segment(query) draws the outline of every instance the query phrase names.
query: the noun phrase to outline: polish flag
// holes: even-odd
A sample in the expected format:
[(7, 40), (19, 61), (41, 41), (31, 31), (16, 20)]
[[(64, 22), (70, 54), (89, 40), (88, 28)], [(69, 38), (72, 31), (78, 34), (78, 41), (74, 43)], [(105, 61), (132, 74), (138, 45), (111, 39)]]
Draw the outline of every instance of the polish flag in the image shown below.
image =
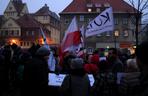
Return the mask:
[(70, 51), (74, 51), (75, 53), (75, 51), (80, 43), (81, 43), (81, 34), (78, 28), (77, 21), (76, 23), (76, 18), (75, 16), (72, 20), (72, 21), (69, 26), (66, 32), (62, 42), (62, 50), (63, 52)]

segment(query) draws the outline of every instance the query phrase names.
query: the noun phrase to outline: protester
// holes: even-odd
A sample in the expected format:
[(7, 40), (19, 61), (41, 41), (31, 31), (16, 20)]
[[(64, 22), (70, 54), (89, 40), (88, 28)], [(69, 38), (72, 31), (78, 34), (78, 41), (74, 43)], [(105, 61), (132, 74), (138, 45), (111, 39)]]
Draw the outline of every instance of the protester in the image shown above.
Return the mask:
[(110, 48), (108, 51), (108, 61), (110, 65), (110, 70), (114, 73), (123, 72), (124, 70), (123, 64), (119, 58), (118, 55), (117, 49), (113, 48)]
[(95, 80), (95, 82), (92, 88), (93, 90), (93, 96), (116, 96), (116, 91), (118, 91), (114, 88), (116, 88), (116, 80), (115, 76), (111, 71), (110, 73), (109, 66), (109, 65), (107, 61), (105, 60), (101, 60), (99, 64), (100, 66), (99, 72), (96, 77)]
[(23, 94), (22, 92), (23, 96), (48, 96), (48, 72), (49, 72), (48, 68), (48, 64), (47, 62), (49, 57), (50, 51), (50, 50), (43, 46), (44, 47), (41, 47), (37, 50), (36, 55), (36, 56), (31, 59), (28, 63), (24, 65), (24, 91)]
[(61, 88), (61, 92), (63, 95), (64, 96), (89, 96), (90, 92), (89, 94), (90, 88), (90, 82), (88, 76), (85, 72), (83, 67), (84, 63), (83, 59), (79, 58), (74, 58), (76, 59), (72, 59), (70, 65), (71, 70), (69, 75), (66, 76), (62, 84)]
[(147, 57), (148, 53), (148, 41), (144, 41), (146, 42), (142, 42), (138, 47), (137, 45), (136, 53), (137, 63), (139, 67), (141, 73), (140, 78), (140, 89), (137, 91), (140, 91), (138, 95), (137, 93), (137, 96), (148, 96), (148, 55)]

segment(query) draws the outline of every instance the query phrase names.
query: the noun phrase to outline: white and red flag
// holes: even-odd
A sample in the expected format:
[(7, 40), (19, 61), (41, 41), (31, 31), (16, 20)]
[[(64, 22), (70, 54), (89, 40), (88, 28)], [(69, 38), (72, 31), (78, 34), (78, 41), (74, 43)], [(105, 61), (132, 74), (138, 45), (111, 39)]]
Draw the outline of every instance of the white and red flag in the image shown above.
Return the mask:
[(80, 43), (81, 43), (81, 34), (77, 24), (76, 18), (75, 16), (72, 20), (72, 21), (69, 26), (66, 32), (65, 33), (63, 40), (61, 45), (62, 49), (63, 52), (70, 51), (75, 51)]

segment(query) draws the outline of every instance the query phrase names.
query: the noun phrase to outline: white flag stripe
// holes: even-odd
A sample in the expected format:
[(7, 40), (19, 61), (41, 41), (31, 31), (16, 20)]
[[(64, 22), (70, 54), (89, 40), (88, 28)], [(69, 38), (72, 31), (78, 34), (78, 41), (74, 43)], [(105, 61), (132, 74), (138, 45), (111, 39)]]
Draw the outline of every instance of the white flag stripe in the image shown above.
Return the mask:
[(72, 20), (72, 21), (69, 26), (66, 32), (62, 41), (62, 48), (63, 52), (69, 51), (73, 51), (76, 52), (74, 51), (78, 48), (77, 47), (81, 41), (80, 38), (81, 33), (80, 32), (77, 25), (76, 17), (75, 16)]
[(73, 32), (78, 31), (78, 26), (77, 25), (76, 18), (75, 16), (72, 20), (72, 21), (69, 26), (65, 33), (62, 43), (64, 43), (66, 38), (69, 33)]
[(86, 37), (95, 35), (108, 31), (113, 31), (114, 30), (113, 15), (112, 8), (111, 7), (109, 8), (104, 11), (93, 20), (91, 21), (87, 27), (85, 35)]

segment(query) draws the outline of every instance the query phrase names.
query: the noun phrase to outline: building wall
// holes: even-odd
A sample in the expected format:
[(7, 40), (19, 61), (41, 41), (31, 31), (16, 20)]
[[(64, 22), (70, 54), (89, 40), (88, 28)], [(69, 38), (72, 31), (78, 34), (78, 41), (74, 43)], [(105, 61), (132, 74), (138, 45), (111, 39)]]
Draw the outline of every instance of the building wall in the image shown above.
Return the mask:
[(35, 16), (35, 19), (39, 22), (43, 24), (49, 24), (50, 20), (50, 16), (44, 15), (46, 16)]
[[(100, 35), (93, 36), (89, 37), (84, 40), (86, 43), (85, 43), (87, 47), (92, 47), (96, 48), (99, 47), (97, 48), (103, 47), (104, 43), (109, 44), (110, 46), (114, 46), (115, 45), (114, 43), (116, 42), (118, 46), (116, 47), (120, 47), (120, 44), (123, 42), (127, 42), (134, 43), (134, 37), (135, 39), (133, 32), (134, 34), (133, 29), (134, 29), (132, 25), (133, 25), (131, 21), (131, 14), (119, 13), (114, 13), (114, 19), (115, 26), (114, 31), (100, 34)], [(86, 29), (87, 24), (96, 17), (99, 13), (83, 14), (84, 13), (74, 14), (70, 13), (72, 14), (65, 13), (67, 14), (60, 14), (61, 18), (60, 16), (61, 22), (61, 39), (63, 38), (64, 34), (67, 29), (69, 25), (69, 24), (74, 16), (76, 16), (78, 23), (79, 28), (81, 28), (82, 25), (84, 25)], [(119, 36), (115, 37), (114, 34), (115, 31), (118, 31), (119, 32)], [(101, 44), (99, 46), (99, 43), (103, 43)], [(84, 19), (81, 18), (83, 17)], [(110, 45), (111, 43), (112, 45)]]

